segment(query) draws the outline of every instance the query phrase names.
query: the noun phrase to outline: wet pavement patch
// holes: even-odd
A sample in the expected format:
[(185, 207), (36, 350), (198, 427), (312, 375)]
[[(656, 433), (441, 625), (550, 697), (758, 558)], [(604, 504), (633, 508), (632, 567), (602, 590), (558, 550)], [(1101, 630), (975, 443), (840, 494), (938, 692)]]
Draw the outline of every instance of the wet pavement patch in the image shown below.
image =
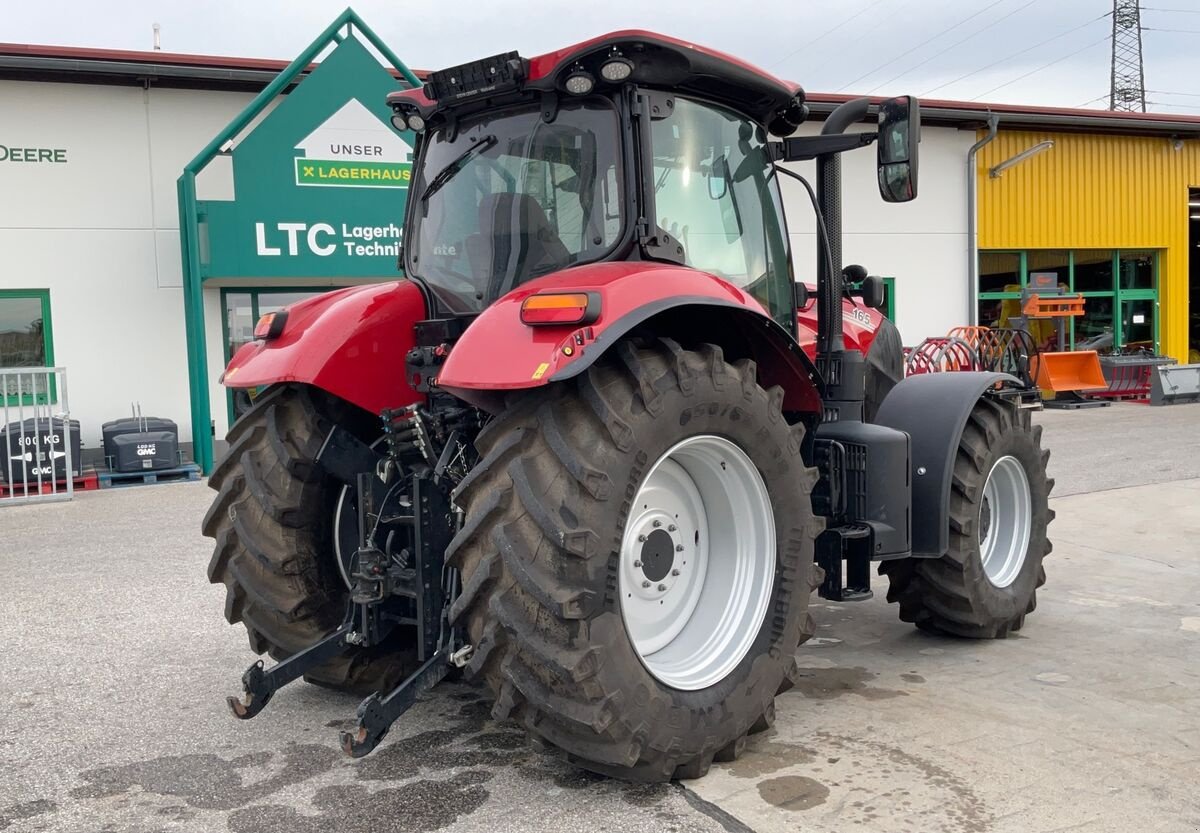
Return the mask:
[(796, 744), (752, 738), (739, 758), (724, 767), (731, 775), (741, 778), (757, 778), (796, 765), (810, 763), (815, 760), (816, 752), (812, 749)]
[(878, 676), (862, 667), (844, 668), (837, 667), (827, 668), (817, 668), (807, 667), (801, 669), (795, 683), (795, 690), (812, 699), (828, 700), (847, 694), (854, 694), (869, 700), (879, 700), (907, 696), (906, 692), (867, 685)]
[(492, 778), (492, 774), (482, 770), (467, 770), (445, 779), (412, 781), (397, 787), (371, 791), (360, 785), (330, 786), (317, 790), (311, 804), (320, 812), (316, 815), (301, 814), (291, 807), (276, 805), (259, 805), (236, 811), (228, 818), (228, 829), (233, 833), (371, 833), (385, 830), (400, 833), (435, 830), (448, 826), (461, 817), (475, 812), (487, 800), (489, 793), (483, 785)]
[[(855, 782), (872, 774), (885, 778), (877, 788), (871, 787), (872, 801), (852, 804), (842, 812), (848, 823), (872, 823), (878, 816), (877, 802), (896, 800), (902, 806), (918, 795), (925, 808), (927, 824), (924, 829), (940, 829), (933, 820), (945, 820), (947, 827), (961, 833), (982, 833), (991, 829), (994, 815), (965, 779), (949, 769), (896, 746), (882, 742), (821, 732), (812, 735), (813, 743), (826, 750), (841, 752), (840, 759), (849, 759), (864, 775), (854, 775)], [(900, 790), (894, 785), (911, 780), (914, 775), (923, 787), (910, 791)], [(829, 787), (842, 786), (839, 781), (829, 781)]]
[(30, 801), (11, 805), (0, 809), (0, 830), (4, 830), (18, 821), (35, 817), (56, 810), (58, 806), (55, 802), (44, 799)]
[(824, 803), (829, 795), (829, 788), (811, 778), (789, 775), (764, 780), (757, 785), (759, 794), (767, 803), (785, 810), (798, 811), (807, 810)]
[[(286, 787), (299, 783), (327, 771), (341, 761), (341, 752), (331, 747), (293, 744), (284, 748), (281, 753), (257, 752), (227, 760), (213, 754), (165, 756), (131, 764), (100, 767), (81, 772), (80, 777), (88, 783), (71, 791), (71, 797), (86, 799), (108, 798), (136, 788), (149, 793), (180, 798), (192, 807), (209, 810), (231, 810), (263, 799)], [(274, 774), (260, 780), (245, 776), (247, 770), (277, 763)], [(275, 761), (276, 753), (282, 756), (282, 762)]]

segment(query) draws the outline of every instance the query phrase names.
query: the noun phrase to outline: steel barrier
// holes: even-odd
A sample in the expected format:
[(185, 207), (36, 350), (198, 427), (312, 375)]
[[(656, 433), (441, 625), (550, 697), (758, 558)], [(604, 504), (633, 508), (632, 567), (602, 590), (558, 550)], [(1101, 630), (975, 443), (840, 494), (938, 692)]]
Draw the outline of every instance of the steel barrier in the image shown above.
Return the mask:
[(1151, 378), (1150, 401), (1152, 406), (1200, 402), (1200, 364), (1189, 364), (1187, 365), (1161, 365), (1154, 367)]
[(0, 466), (0, 505), (72, 499), (75, 480), (81, 473), (78, 423), (70, 419), (65, 368), (57, 367), (0, 368), (0, 449), (5, 454)]

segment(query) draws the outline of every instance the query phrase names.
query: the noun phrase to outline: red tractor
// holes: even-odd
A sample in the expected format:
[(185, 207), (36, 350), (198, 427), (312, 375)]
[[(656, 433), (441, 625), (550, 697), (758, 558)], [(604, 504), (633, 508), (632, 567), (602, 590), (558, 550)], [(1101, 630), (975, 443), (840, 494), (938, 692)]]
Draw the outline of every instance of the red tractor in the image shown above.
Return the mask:
[[(278, 661), (253, 665), (243, 676), (244, 697), (229, 700), (237, 717), (254, 717), (281, 686), (297, 678), (369, 695), (341, 745), (353, 757), (369, 753), (420, 693), (456, 669), (490, 688), (496, 717), (513, 720), (587, 769), (635, 780), (699, 777), (713, 761), (731, 760), (774, 718), (774, 699), (796, 676), (795, 648), (811, 635), (810, 593), (835, 601), (870, 598), (870, 564), (877, 561), (902, 619), (925, 629), (967, 637), (1005, 637), (1033, 610), (1049, 545), (1046, 458), (1014, 377), (998, 373), (936, 374), (903, 379), (899, 335), (880, 314), (882, 282), (841, 261), (840, 153), (876, 143), (881, 196), (898, 203), (916, 197), (919, 114), (916, 100), (850, 101), (829, 114), (819, 135), (790, 136), (808, 115), (803, 90), (729, 56), (649, 32), (625, 30), (528, 60), (512, 52), (435, 73), (424, 87), (392, 94), (393, 123), (418, 135), (405, 227), (404, 280), (332, 292), (264, 317), (224, 374), (225, 385), (267, 388), (228, 434), (229, 450), (209, 480), (219, 494), (203, 525), (216, 544), (208, 576), (227, 586), (226, 618), (246, 625), (252, 648)], [(780, 190), (782, 175), (801, 180), (814, 204), (819, 244), (816, 293), (794, 279)], [(817, 188), (777, 163), (816, 159)], [(878, 131), (844, 133), (874, 111)]]

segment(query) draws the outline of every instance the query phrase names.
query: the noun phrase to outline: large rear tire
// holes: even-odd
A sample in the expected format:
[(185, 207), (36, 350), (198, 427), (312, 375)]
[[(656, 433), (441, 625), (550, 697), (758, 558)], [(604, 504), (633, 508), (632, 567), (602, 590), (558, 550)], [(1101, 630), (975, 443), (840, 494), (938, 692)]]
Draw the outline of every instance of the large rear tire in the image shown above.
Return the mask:
[(1032, 425), (1029, 412), (985, 396), (973, 407), (959, 444), (954, 468), (950, 504), (950, 551), (940, 559), (909, 559), (881, 562), (878, 572), (889, 577), (888, 601), (899, 604), (900, 618), (923, 629), (967, 638), (1003, 638), (1022, 627), (1026, 615), (1036, 608), (1036, 590), (1047, 580), (1042, 559), (1053, 549), (1046, 530), (1054, 515), (1047, 502), (1054, 481), (1045, 475), (1049, 452), (1041, 449), (1041, 426)]
[[(208, 483), (218, 493), (202, 524), (203, 533), (217, 541), (208, 569), (209, 580), (226, 586), (225, 615), (230, 624), (244, 623), (252, 650), (281, 660), (311, 645), (336, 628), (345, 614), (347, 589), (339, 571), (333, 538), (333, 522), (343, 485), (324, 474), (315, 459), (333, 423), (362, 425), (364, 414), (320, 392), (301, 385), (278, 385), (263, 393), (228, 432), (229, 451), (215, 466)], [(402, 628), (386, 643), (373, 649), (354, 649), (306, 673), (308, 682), (362, 694), (391, 688), (416, 666), (415, 653), (409, 649), (410, 634)]]
[[(794, 649), (813, 632), (807, 602), (820, 577), (813, 561), (813, 542), (821, 527), (811, 512), (810, 491), (817, 475), (800, 457), (804, 426), (788, 424), (781, 413), (782, 390), (759, 387), (753, 361), (725, 362), (720, 348), (708, 344), (693, 352), (665, 339), (645, 344), (624, 341), (578, 378), (520, 400), (482, 431), (475, 445), (483, 458), (455, 493), (466, 522), (446, 555), (462, 571), (463, 589), (450, 614), (464, 623), (475, 650), (466, 673), (483, 677), (497, 698), (493, 715), (515, 719), (541, 741), (559, 747), (583, 768), (631, 780), (652, 781), (703, 776), (712, 761), (737, 758), (750, 731), (765, 729), (774, 719), (774, 695), (790, 686), (796, 671)], [(707, 557), (703, 594), (688, 599), (690, 574)], [(668, 611), (678, 596), (679, 618), (654, 621), (656, 602)], [(713, 539), (710, 557), (699, 553)]]

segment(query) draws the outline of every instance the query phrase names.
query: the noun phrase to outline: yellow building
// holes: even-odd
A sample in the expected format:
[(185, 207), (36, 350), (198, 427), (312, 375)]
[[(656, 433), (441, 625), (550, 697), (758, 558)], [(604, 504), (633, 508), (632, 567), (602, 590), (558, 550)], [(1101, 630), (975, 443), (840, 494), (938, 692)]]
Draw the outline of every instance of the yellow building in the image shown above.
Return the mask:
[[(979, 149), (975, 160), (979, 255), (977, 310), (979, 323), (994, 324), (1012, 311), (1017, 290), (1034, 273), (1056, 273), (1059, 281), (1085, 296), (1085, 316), (1075, 319), (1071, 343), (1106, 350), (1111, 346), (1127, 351), (1145, 347), (1187, 363), (1200, 343), (1200, 118), (1162, 114), (1120, 114), (1107, 111), (1053, 110), (1038, 108), (996, 108), (996, 135)], [(981, 142), (989, 138), (989, 130), (978, 130)]]

